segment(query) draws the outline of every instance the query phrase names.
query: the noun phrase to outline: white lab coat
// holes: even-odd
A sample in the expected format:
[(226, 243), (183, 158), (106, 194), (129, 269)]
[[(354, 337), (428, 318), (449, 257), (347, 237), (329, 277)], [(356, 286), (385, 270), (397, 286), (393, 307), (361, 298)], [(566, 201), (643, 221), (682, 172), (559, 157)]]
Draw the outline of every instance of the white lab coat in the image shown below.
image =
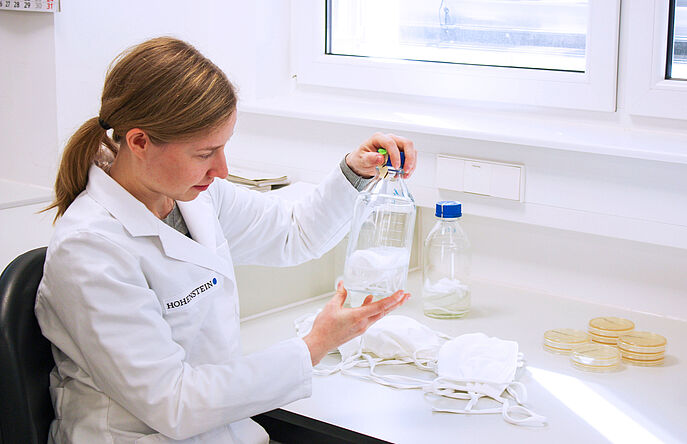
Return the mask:
[(240, 347), (238, 298), (233, 264), (294, 265), (322, 255), (345, 236), (357, 192), (337, 167), (314, 192), (297, 203), (242, 189), (219, 179), (193, 201), (178, 203), (193, 240), (163, 223), (102, 170), (93, 165), (86, 190), (78, 196), (57, 224), (48, 249), (43, 278), (39, 287), (35, 309), (43, 333), (52, 343), (56, 366), (51, 375), (51, 393), (56, 414), (50, 430), (51, 443), (172, 443), (228, 443), (267, 442), (266, 432), (248, 417), (311, 395), (312, 368), (306, 343), (296, 337), (254, 354), (243, 356)]

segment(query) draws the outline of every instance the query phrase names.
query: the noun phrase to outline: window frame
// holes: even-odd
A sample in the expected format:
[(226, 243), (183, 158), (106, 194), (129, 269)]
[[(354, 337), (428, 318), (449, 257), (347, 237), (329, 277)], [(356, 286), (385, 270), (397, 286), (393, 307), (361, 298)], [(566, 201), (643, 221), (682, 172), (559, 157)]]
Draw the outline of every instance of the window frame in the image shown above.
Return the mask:
[[(631, 115), (679, 119), (687, 119), (687, 81), (676, 79), (666, 79), (668, 52), (668, 36), (669, 2), (662, 0), (645, 0), (641, 2), (632, 2), (629, 27), (630, 31), (629, 47), (633, 48), (628, 57), (628, 93), (629, 99), (628, 110)], [(647, 20), (647, 16), (654, 19)]]
[(353, 56), (325, 55), (326, 23), (326, 0), (301, 0), (292, 3), (291, 27), (293, 76), (298, 86), (313, 86), (359, 90), (469, 101), (490, 102), (599, 111), (615, 111), (620, 12), (620, 0), (590, 0), (586, 69), (584, 73), (535, 69), (467, 65), (398, 60), (384, 60)]

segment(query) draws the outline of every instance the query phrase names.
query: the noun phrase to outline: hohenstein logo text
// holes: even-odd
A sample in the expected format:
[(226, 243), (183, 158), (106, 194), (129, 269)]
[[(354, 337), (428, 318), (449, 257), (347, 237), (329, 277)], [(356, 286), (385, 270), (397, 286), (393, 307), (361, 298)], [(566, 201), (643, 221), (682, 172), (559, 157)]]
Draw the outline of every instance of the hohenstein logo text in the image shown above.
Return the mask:
[(166, 303), (168, 310), (181, 307), (189, 303), (198, 295), (207, 291), (212, 288), (217, 284), (217, 278), (213, 278), (207, 282), (202, 284), (194, 289), (185, 297), (175, 301)]

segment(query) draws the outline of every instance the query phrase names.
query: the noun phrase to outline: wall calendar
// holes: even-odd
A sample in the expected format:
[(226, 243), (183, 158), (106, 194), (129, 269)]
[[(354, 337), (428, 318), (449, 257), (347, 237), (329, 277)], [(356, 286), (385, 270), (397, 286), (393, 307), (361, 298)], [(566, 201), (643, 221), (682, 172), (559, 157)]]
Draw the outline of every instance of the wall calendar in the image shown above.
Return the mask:
[(32, 11), (39, 12), (56, 12), (60, 10), (60, 4), (59, 0), (0, 0), (0, 10)]

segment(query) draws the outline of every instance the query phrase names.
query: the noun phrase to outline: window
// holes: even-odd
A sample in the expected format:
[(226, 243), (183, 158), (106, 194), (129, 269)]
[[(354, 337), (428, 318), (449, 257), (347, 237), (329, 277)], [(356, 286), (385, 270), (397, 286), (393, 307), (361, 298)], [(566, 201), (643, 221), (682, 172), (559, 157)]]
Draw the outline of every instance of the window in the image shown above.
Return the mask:
[(420, 2), (412, 0), (300, 0), (292, 3), (293, 72), (299, 86), (321, 86), (428, 97), (607, 111), (615, 111), (620, 0), (428, 0)]
[(631, 113), (637, 115), (678, 119), (687, 119), (687, 52), (687, 0), (643, 0), (645, 1), (632, 3), (629, 26), (630, 34), (629, 47), (633, 49), (629, 54), (627, 70), (628, 82), (628, 107)]
[(414, 0), (374, 1), (329, 0), (327, 4), (327, 54), (491, 66), (546, 69), (585, 72), (588, 7), (588, 0), (525, 1), (519, 0), (451, 0), (418, 2)]
[(668, 45), (668, 60), (666, 66), (666, 79), (676, 79), (687, 80), (687, 0), (671, 0), (669, 16)]

